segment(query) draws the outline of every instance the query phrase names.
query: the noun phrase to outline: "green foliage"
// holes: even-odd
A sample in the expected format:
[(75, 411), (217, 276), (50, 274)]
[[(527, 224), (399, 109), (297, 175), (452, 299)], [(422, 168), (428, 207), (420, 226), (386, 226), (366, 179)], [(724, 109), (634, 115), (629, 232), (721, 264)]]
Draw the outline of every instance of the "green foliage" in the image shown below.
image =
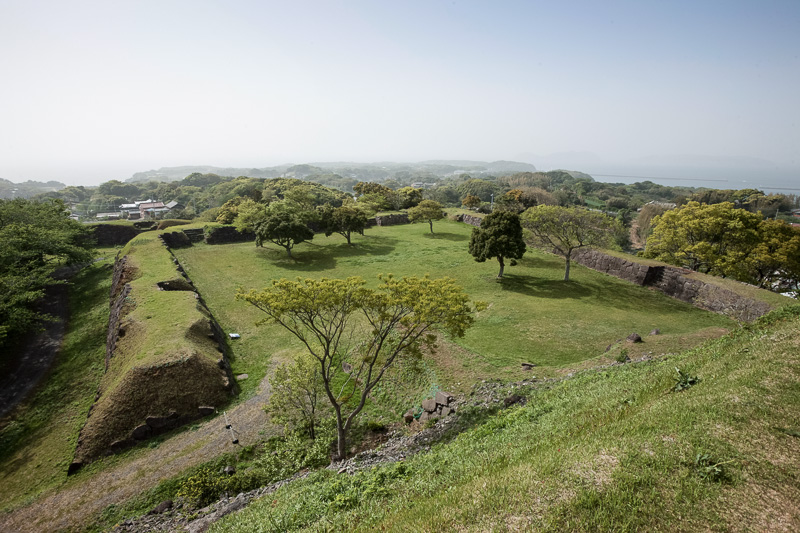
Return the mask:
[(729, 480), (730, 476), (725, 466), (735, 461), (732, 460), (723, 462), (718, 461), (711, 454), (701, 452), (696, 455), (694, 462), (694, 470), (701, 479), (713, 482), (720, 482)]
[(515, 213), (504, 211), (496, 211), (483, 218), (481, 225), (472, 230), (469, 246), (469, 251), (478, 263), (496, 257), (500, 265), (500, 271), (497, 277), (502, 279), (505, 265), (504, 258), (510, 258), (512, 266), (516, 264), (516, 259), (521, 259), (526, 250), (519, 216)]
[(369, 217), (365, 211), (351, 202), (338, 207), (333, 207), (329, 205), (318, 207), (318, 218), (322, 230), (327, 237), (334, 233), (338, 233), (346, 238), (348, 244), (351, 244), (351, 237), (352, 233), (357, 233), (363, 235), (366, 228), (369, 222)]
[(644, 256), (657, 259), (665, 262), (716, 275), (724, 275), (746, 257), (759, 240), (758, 229), (762, 221), (761, 216), (741, 209), (736, 209), (732, 202), (709, 205), (690, 202), (680, 208), (668, 211), (653, 220), (653, 231), (648, 241)]
[(287, 433), (300, 430), (306, 432), (312, 440), (316, 438), (316, 428), (324, 410), (320, 408), (320, 401), (324, 392), (318, 363), (309, 353), (302, 353), (295, 357), (292, 361), (279, 365), (276, 369), (271, 381), (272, 390), (269, 401), (265, 407), (265, 411), (274, 423), (284, 425)]
[(346, 436), (355, 418), (363, 409), (370, 393), (397, 359), (404, 356), (419, 357), (423, 346), (432, 349), (435, 339), (431, 329), (436, 328), (460, 338), (474, 321), (472, 305), (463, 290), (450, 278), (437, 279), (410, 277), (399, 279), (387, 274), (378, 290), (367, 288), (363, 278), (274, 280), (272, 286), (259, 291), (238, 291), (236, 297), (251, 304), (268, 316), (265, 320), (277, 323), (298, 339), (319, 366), (324, 389), (336, 416), (338, 436), (338, 456), (344, 459), (346, 452)]
[(541, 205), (527, 210), (522, 217), (525, 228), (530, 232), (532, 243), (546, 251), (553, 251), (564, 257), (566, 261), (564, 281), (569, 280), (571, 254), (574, 250), (589, 246), (606, 247), (611, 246), (614, 241), (615, 235), (623, 231), (619, 222), (605, 214), (576, 207), (566, 207)]
[(93, 257), (93, 249), (89, 228), (69, 218), (65, 205), (60, 200), (36, 201), (22, 199), (0, 200), (0, 346), (8, 335), (19, 335), (47, 316), (34, 309), (34, 305), (43, 294), (44, 286), (56, 282), (49, 277), (55, 267), (85, 262)]
[(461, 202), (463, 206), (472, 209), (476, 208), (483, 202), (477, 195), (468, 194), (463, 198)]
[(410, 208), (408, 211), (409, 220), (413, 223), (421, 221), (428, 221), (430, 228), (430, 233), (433, 233), (433, 220), (440, 220), (445, 217), (445, 213), (441, 204), (432, 200), (423, 200), (415, 207)]
[(675, 392), (679, 392), (687, 389), (699, 383), (700, 383), (701, 379), (696, 376), (692, 376), (680, 369), (676, 367), (675, 370), (678, 375), (675, 379), (675, 383), (672, 390)]
[(303, 242), (313, 240), (314, 232), (308, 227), (307, 223), (299, 212), (291, 206), (280, 202), (274, 202), (265, 210), (263, 218), (254, 223), (253, 227), (256, 237), (256, 245), (261, 247), (266, 240), (282, 247), (287, 251), (287, 255), (291, 258), (291, 249), (296, 245)]

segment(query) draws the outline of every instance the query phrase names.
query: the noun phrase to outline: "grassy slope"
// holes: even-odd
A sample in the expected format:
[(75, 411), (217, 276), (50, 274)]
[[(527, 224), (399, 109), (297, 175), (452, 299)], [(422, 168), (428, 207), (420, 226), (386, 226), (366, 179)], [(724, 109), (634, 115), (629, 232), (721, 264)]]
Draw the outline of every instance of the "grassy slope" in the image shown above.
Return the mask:
[(103, 364), (108, 313), (108, 298), (111, 280), (107, 262), (99, 262), (82, 271), (72, 279), (70, 306), (72, 311), (61, 352), (56, 360), (52, 371), (28, 401), (10, 415), (12, 420), (0, 430), (0, 503), (0, 509), (9, 509), (45, 490), (67, 483), (66, 471), (71, 461), (78, 435), (86, 419), (86, 414), (94, 399), (98, 384), (103, 374)]
[[(310, 530), (463, 531), (514, 530), (572, 531), (685, 530), (798, 530), (800, 526), (800, 465), (795, 461), (800, 451), (800, 337), (800, 305), (777, 311), (761, 322), (662, 361), (627, 365), (598, 372), (587, 372), (549, 388), (533, 391), (526, 407), (509, 409), (454, 439), (406, 462), (408, 473), (401, 476), (389, 469), (353, 478), (325, 470), (293, 484), (216, 524), (214, 532)], [(712, 464), (723, 463), (724, 476), (718, 480), (703, 478), (694, 462), (698, 454), (709, 454)], [(703, 381), (683, 392), (672, 392), (677, 366)]]
[[(496, 282), (497, 262), (476, 263), (467, 251), (471, 227), (460, 223), (441, 221), (434, 223), (434, 234), (429, 234), (427, 224), (372, 228), (363, 236), (354, 237), (355, 246), (349, 248), (339, 236), (318, 236), (310, 243), (301, 244), (292, 251), (297, 260), (288, 259), (284, 251), (275, 247), (257, 248), (251, 243), (218, 246), (200, 245), (175, 251), (225, 330), (243, 335), (233, 346), (235, 370), (259, 377), (264, 375), (268, 356), (297, 349), (291, 339), (276, 326), (255, 327), (255, 322), (262, 318), (257, 310), (233, 299), (236, 287), (261, 288), (275, 278), (304, 276), (333, 278), (359, 275), (375, 284), (377, 274), (449, 276), (457, 279), (471, 297), (489, 304), (465, 338), (457, 341), (459, 346), (447, 346), (438, 357), (442, 386), (458, 390), (483, 377), (513, 378), (521, 375), (520, 363), (527, 361), (556, 369), (603, 355), (607, 346), (635, 331), (647, 338), (644, 344), (629, 347), (631, 357), (643, 353), (676, 351), (735, 325), (729, 319), (693, 308), (660, 294), (576, 265), (570, 283), (563, 283), (563, 259), (530, 250), (518, 266), (507, 268), (505, 281)], [(656, 327), (664, 334), (653, 338), (645, 335)]]

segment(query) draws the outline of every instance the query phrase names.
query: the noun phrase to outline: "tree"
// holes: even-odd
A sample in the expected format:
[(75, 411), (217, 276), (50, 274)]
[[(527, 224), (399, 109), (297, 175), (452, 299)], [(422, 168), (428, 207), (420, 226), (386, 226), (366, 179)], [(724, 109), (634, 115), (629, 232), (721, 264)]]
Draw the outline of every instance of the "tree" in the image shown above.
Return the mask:
[(362, 209), (352, 203), (343, 205), (337, 208), (328, 205), (318, 208), (319, 218), (322, 230), (327, 237), (336, 232), (345, 237), (349, 246), (351, 243), (351, 234), (354, 232), (363, 236), (364, 230), (369, 225), (369, 217)]
[(510, 257), (512, 266), (516, 264), (516, 259), (521, 259), (526, 250), (526, 246), (523, 237), (519, 215), (506, 211), (496, 211), (484, 217), (480, 226), (472, 230), (469, 247), (469, 251), (478, 263), (496, 257), (501, 267), (497, 278), (503, 278), (505, 264), (504, 259)]
[(644, 256), (706, 273), (725, 276), (737, 263), (745, 258), (759, 239), (758, 228), (763, 218), (758, 214), (735, 208), (733, 203), (729, 202), (707, 205), (692, 201), (681, 207), (670, 211), (653, 219), (653, 230), (647, 242)]
[(565, 258), (565, 269), (564, 282), (569, 280), (571, 257), (573, 251), (586, 246), (599, 246), (604, 247), (612, 245), (617, 233), (623, 231), (621, 224), (616, 220), (602, 213), (574, 207), (546, 206), (542, 205), (526, 210), (522, 217), (524, 226), (530, 233), (533, 244), (549, 252), (555, 252)]
[(301, 214), (282, 202), (275, 202), (266, 209), (262, 218), (253, 224), (257, 246), (263, 246), (264, 240), (285, 248), (288, 256), (292, 257), (291, 250), (295, 245), (313, 239), (314, 234), (302, 217)]
[(42, 202), (19, 199), (9, 200), (0, 200), (0, 346), (8, 336), (22, 333), (47, 316), (35, 310), (33, 305), (43, 296), (45, 286), (56, 283), (49, 275), (58, 266), (87, 262), (93, 257), (93, 245), (89, 228), (69, 218), (69, 214), (62, 200), (51, 200)]
[(356, 277), (344, 279), (322, 279), (274, 280), (272, 286), (259, 291), (237, 291), (237, 298), (248, 302), (266, 314), (265, 322), (274, 322), (293, 334), (316, 361), (325, 394), (335, 414), (337, 429), (337, 456), (344, 460), (347, 450), (347, 435), (359, 413), (363, 410), (369, 395), (395, 361), (403, 357), (421, 357), (423, 347), (433, 348), (435, 337), (431, 331), (436, 328), (460, 338), (473, 323), (473, 306), (461, 288), (450, 278), (435, 279), (412, 277), (396, 279), (390, 275), (382, 278), (383, 284), (377, 289), (367, 288), (363, 279)]
[(800, 278), (800, 231), (782, 221), (768, 219), (762, 221), (758, 228), (758, 242), (750, 248), (747, 254), (731, 264), (727, 271), (729, 275), (740, 281), (753, 284), (762, 288), (771, 289), (780, 288), (782, 283), (795, 288)]
[(471, 209), (476, 208), (482, 203), (481, 199), (475, 195), (469, 194), (462, 199), (462, 204), (463, 206)]
[(443, 219), (445, 215), (441, 204), (432, 200), (423, 200), (415, 207), (410, 208), (408, 211), (409, 220), (413, 223), (420, 221), (428, 221), (430, 228), (430, 232), (433, 233), (433, 221)]
[(312, 440), (316, 438), (316, 429), (320, 420), (319, 402), (324, 394), (320, 372), (316, 360), (308, 353), (302, 353), (289, 362), (284, 363), (277, 367), (270, 382), (272, 389), (269, 400), (265, 408), (265, 412), (270, 415), (272, 421), (279, 424), (283, 424), (287, 430), (304, 430)]

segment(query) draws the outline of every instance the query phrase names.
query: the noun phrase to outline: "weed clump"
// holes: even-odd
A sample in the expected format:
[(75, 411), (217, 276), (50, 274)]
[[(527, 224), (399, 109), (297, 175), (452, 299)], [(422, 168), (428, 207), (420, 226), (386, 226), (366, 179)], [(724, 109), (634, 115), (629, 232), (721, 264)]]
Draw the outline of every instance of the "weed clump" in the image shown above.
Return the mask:
[(676, 367), (675, 369), (678, 375), (676, 379), (676, 382), (672, 390), (675, 392), (679, 392), (687, 389), (701, 382), (701, 379), (697, 376), (692, 376), (687, 373)]

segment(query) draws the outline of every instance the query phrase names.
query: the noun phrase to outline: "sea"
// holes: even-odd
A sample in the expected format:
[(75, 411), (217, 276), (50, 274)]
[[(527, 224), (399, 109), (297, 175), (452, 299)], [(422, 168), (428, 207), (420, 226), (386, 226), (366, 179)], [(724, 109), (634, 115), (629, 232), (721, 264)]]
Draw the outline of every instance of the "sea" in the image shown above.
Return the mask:
[(580, 170), (590, 175), (597, 181), (609, 183), (620, 183), (629, 184), (637, 182), (648, 181), (662, 185), (720, 189), (742, 189), (751, 188), (761, 190), (768, 194), (791, 194), (800, 195), (800, 168), (763, 168), (741, 167), (735, 168), (672, 166), (601, 166), (591, 165), (593, 167)]

